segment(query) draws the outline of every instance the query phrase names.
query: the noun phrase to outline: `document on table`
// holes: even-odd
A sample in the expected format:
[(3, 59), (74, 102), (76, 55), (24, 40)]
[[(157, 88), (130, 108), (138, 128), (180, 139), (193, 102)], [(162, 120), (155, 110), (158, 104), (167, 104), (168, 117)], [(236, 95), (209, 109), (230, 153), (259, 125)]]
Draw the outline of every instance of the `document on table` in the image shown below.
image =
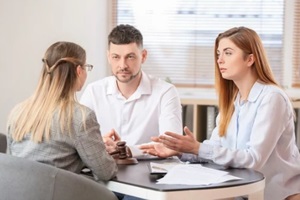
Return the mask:
[(183, 165), (187, 163), (181, 161), (177, 156), (173, 156), (175, 157), (170, 157), (160, 162), (150, 162), (149, 167), (151, 175), (152, 174), (165, 174), (172, 168), (177, 165)]
[[(167, 174), (162, 178), (157, 180), (157, 184), (171, 184), (192, 185), (206, 185), (219, 183), (234, 180), (238, 180), (242, 178), (230, 175), (229, 174), (228, 172), (204, 167), (200, 164), (178, 164), (176, 165), (169, 165), (161, 166), (161, 165), (156, 168), (160, 167), (162, 172), (163, 170), (167, 171)], [(154, 164), (156, 165), (152, 165), (152, 167), (158, 165)]]
[(172, 168), (177, 165), (182, 164), (184, 165), (184, 163), (177, 161), (172, 162), (174, 161), (170, 162), (164, 162), (160, 163), (150, 162), (150, 170), (151, 174), (165, 174)]

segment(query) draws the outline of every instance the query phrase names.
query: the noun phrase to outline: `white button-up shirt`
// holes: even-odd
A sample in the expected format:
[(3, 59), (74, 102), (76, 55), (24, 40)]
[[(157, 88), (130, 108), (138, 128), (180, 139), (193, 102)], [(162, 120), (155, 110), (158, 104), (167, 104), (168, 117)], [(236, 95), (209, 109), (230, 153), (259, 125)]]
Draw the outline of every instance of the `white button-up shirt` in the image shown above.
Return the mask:
[(200, 145), (199, 154), (198, 158), (187, 154), (182, 157), (183, 160), (204, 158), (212, 161), (217, 164), (240, 168), (251, 168), (262, 172), (266, 177), (265, 200), (281, 200), (292, 194), (300, 193), (300, 156), (299, 151), (296, 145), (294, 125), (294, 112), (291, 104), (286, 94), (279, 88), (275, 86), (261, 84), (256, 82), (251, 90), (247, 101), (240, 103), (240, 96), (238, 95), (234, 103), (235, 109), (225, 136), (220, 138), (218, 130), (218, 116), (217, 119), (217, 125), (212, 134), (211, 138)]
[(136, 145), (144, 143), (151, 142), (150, 136), (157, 136), (166, 132), (166, 131), (170, 131), (182, 134), (182, 124), (181, 105), (179, 96), (175, 86), (164, 81), (153, 77), (143, 72), (140, 84), (134, 94), (132, 94), (127, 100), (119, 91), (116, 83), (116, 79), (113, 75), (97, 81), (88, 85), (81, 98), (80, 102), (95, 111), (100, 127), (101, 133), (104, 134), (108, 133), (111, 129), (115, 129), (117, 133), (121, 136), (121, 139), (129, 145)]

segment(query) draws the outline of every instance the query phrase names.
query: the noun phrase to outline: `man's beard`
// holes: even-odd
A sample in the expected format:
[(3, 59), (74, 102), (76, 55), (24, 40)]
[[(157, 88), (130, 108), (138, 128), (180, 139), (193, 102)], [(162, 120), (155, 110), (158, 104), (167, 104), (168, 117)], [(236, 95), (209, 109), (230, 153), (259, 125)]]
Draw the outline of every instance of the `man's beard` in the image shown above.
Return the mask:
[[(128, 79), (124, 80), (119, 79), (117, 75), (118, 74), (114, 74), (114, 75), (119, 82), (123, 83), (127, 83), (134, 79), (135, 78), (140, 74), (141, 70), (141, 67), (138, 72), (136, 74), (132, 74)], [(125, 71), (126, 73), (126, 70), (122, 70)]]

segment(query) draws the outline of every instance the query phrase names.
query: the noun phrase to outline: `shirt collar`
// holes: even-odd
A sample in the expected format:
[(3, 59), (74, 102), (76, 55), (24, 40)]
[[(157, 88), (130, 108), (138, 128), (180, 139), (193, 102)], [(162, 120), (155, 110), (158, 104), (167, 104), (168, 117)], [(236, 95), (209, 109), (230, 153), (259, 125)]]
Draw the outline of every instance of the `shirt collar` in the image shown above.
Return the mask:
[[(144, 94), (151, 94), (152, 87), (150, 78), (146, 73), (142, 71), (142, 77), (139, 85), (136, 91), (133, 95), (134, 96), (140, 96)], [(109, 95), (118, 94), (120, 93), (118, 89), (117, 82), (115, 76), (110, 76), (112, 77), (109, 77), (107, 90), (106, 94)]]
[[(255, 102), (258, 98), (261, 93), (262, 92), (265, 85), (258, 82), (255, 82), (251, 89), (247, 99), (247, 101), (251, 102)], [(235, 104), (236, 103), (240, 101), (240, 93), (238, 93), (236, 100)]]
[(251, 102), (255, 102), (258, 98), (259, 96), (262, 92), (265, 86), (265, 85), (258, 82), (255, 82), (255, 83), (251, 89), (249, 94), (248, 97), (248, 101)]
[(141, 94), (141, 95), (146, 94), (151, 94), (152, 86), (150, 78), (147, 74), (142, 71), (142, 76), (141, 81), (137, 89), (137, 92)]
[(118, 90), (117, 83), (116, 85), (116, 80), (115, 76), (110, 76), (112, 77), (109, 77), (107, 89), (106, 93), (107, 95), (118, 94), (119, 91)]

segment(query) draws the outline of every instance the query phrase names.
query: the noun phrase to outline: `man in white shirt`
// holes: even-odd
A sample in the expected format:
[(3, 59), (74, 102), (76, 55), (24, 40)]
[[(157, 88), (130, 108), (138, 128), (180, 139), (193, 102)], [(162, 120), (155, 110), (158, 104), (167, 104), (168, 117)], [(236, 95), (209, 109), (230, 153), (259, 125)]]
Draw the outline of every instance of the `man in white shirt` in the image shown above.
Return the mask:
[(151, 142), (151, 137), (163, 134), (167, 131), (182, 133), (182, 126), (181, 105), (179, 96), (175, 86), (162, 80), (153, 77), (143, 72), (141, 68), (147, 57), (147, 52), (143, 47), (143, 37), (139, 30), (132, 26), (128, 25), (119, 25), (111, 31), (108, 37), (108, 47), (107, 56), (113, 75), (89, 84), (81, 97), (81, 103), (89, 107), (95, 111), (96, 115), (108, 149), (112, 141), (116, 142), (120, 140), (125, 141), (130, 148), (134, 156), (143, 155), (138, 148), (139, 144)]

